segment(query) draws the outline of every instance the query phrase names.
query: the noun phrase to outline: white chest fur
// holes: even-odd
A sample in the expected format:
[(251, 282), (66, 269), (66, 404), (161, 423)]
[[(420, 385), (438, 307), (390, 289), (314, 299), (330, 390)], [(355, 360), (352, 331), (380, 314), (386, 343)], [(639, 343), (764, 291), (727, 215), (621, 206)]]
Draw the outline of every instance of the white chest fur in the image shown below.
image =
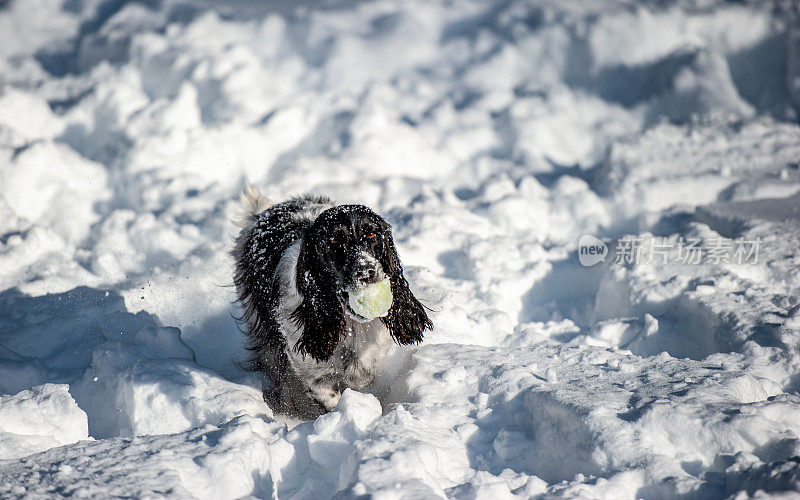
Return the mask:
[(292, 312), (299, 306), (301, 298), (297, 291), (295, 283), (295, 271), (301, 243), (297, 242), (284, 252), (276, 270), (277, 276), (280, 282), (281, 297), (276, 315), (277, 322), (286, 342), (289, 366), (317, 400), (325, 406), (327, 410), (332, 410), (338, 402), (341, 393), (345, 388), (362, 389), (373, 380), (383, 359), (392, 342), (390, 333), (380, 319), (362, 323), (346, 317), (346, 336), (335, 349), (333, 355), (328, 360), (319, 362), (314, 360), (311, 356), (300, 354), (293, 349), (303, 332), (291, 318)]

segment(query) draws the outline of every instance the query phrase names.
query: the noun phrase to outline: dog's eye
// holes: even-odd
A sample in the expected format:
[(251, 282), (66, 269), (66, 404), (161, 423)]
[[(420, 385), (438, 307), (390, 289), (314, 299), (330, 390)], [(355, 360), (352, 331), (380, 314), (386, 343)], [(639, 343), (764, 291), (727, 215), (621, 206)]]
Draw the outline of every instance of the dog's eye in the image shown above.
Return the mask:
[(377, 237), (376, 233), (372, 232), (366, 237), (371, 240)]

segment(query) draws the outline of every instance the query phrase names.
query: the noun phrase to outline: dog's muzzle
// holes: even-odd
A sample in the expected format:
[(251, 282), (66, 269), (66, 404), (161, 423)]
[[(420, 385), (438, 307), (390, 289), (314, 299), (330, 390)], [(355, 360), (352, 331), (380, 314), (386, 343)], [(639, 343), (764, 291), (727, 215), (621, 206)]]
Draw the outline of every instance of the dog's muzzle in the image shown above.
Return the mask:
[(356, 259), (350, 270), (347, 274), (348, 278), (343, 289), (347, 291), (357, 290), (371, 284), (377, 283), (385, 278), (385, 274), (379, 261), (366, 252), (361, 252)]

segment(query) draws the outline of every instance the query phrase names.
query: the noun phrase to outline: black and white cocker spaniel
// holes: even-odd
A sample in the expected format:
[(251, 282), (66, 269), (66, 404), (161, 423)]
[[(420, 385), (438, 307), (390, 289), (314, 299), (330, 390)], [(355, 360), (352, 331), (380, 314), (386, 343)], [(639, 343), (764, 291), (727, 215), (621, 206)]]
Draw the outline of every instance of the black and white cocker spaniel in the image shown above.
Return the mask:
[(360, 205), (336, 205), (323, 196), (303, 196), (273, 205), (251, 187), (242, 195), (246, 213), (233, 252), (235, 260), (235, 284), (242, 311), (242, 320), (252, 354), (250, 367), (266, 374), (269, 381), (264, 390), (264, 398), (275, 410), (305, 418), (313, 418), (334, 408), (345, 388), (361, 390), (373, 380), (392, 340), (400, 344), (419, 343), (432, 324), (423, 307), (410, 290), (393, 242), (390, 225), (368, 207)]

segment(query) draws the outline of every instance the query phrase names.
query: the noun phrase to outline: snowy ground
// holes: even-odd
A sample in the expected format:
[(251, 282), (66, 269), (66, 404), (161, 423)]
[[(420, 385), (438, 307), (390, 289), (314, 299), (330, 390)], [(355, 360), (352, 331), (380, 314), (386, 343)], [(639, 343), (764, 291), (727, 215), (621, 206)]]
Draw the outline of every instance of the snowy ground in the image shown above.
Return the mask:
[[(795, 2), (648, 1), (366, 2), (330, 0), (318, 3), (188, 0), (13, 0), (0, 3), (0, 496), (344, 498), (525, 498), (536, 497), (639, 498), (797, 495), (800, 485), (800, 11)], [(395, 349), (369, 393), (346, 392), (336, 411), (302, 424), (274, 414), (262, 401), (257, 377), (238, 369), (243, 339), (234, 320), (231, 258), (238, 193), (250, 181), (275, 200), (308, 191), (369, 205), (390, 219), (411, 286), (430, 309), (435, 328), (420, 347)], [(579, 237), (592, 234), (610, 246), (604, 262), (585, 268), (579, 262)]]

